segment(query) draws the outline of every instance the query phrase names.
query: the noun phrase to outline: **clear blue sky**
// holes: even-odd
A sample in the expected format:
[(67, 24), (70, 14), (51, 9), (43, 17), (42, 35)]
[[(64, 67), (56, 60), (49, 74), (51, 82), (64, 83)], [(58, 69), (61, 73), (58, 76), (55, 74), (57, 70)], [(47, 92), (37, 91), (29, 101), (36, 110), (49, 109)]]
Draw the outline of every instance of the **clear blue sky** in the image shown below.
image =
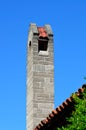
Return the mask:
[(9, 0), (4, 0), (0, 2), (0, 130), (25, 130), (26, 103), (26, 48), (27, 40), (29, 25), (32, 22), (36, 23), (38, 26), (42, 26), (45, 24), (51, 24), (54, 34), (54, 54), (55, 74), (55, 107), (61, 104), (65, 99), (71, 95), (71, 93), (76, 91), (82, 84), (86, 82), (83, 78), (86, 74), (86, 0), (42, 0), (44, 1), (38, 0), (17, 0), (13, 1)]

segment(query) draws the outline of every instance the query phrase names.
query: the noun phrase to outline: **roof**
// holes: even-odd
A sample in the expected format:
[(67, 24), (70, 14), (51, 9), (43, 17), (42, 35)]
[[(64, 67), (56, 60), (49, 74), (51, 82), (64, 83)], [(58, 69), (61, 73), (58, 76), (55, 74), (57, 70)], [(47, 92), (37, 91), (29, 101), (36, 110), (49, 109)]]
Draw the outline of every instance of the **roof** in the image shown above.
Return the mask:
[(39, 33), (39, 37), (45, 38), (49, 38), (48, 37), (47, 33), (44, 27), (39, 27), (37, 28)]
[[(66, 122), (65, 116), (66, 117), (70, 116), (70, 114), (74, 108), (74, 101), (72, 96), (68, 98), (67, 97), (66, 101), (64, 101), (61, 105), (51, 112), (52, 113), (47, 116), (49, 117), (47, 117), (43, 120), (36, 126), (34, 130), (48, 130), (46, 129), (52, 130), (56, 129), (56, 128), (61, 126), (65, 124)], [(78, 90), (75, 94), (78, 96), (80, 96), (83, 91), (84, 93), (84, 88), (86, 88), (86, 84), (85, 84), (79, 89)]]

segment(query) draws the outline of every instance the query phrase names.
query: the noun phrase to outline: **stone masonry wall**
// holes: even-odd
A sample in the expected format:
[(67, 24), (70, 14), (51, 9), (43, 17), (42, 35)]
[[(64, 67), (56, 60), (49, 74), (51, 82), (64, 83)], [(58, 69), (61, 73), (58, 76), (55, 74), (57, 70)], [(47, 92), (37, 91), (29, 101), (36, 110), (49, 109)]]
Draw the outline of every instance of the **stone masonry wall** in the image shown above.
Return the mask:
[[(36, 125), (42, 120), (47, 117), (52, 110), (54, 106), (54, 68), (53, 57), (54, 53), (53, 48), (53, 34), (50, 25), (46, 25), (44, 26), (47, 32), (49, 40), (48, 43), (48, 48), (47, 53), (45, 52), (39, 53), (38, 50), (38, 35), (37, 26), (35, 24), (31, 24), (30, 28), (28, 44), (28, 49), (29, 51), (27, 55), (27, 111), (26, 122), (27, 126), (27, 130), (33, 130)], [(31, 45), (29, 45), (29, 42), (31, 42)]]

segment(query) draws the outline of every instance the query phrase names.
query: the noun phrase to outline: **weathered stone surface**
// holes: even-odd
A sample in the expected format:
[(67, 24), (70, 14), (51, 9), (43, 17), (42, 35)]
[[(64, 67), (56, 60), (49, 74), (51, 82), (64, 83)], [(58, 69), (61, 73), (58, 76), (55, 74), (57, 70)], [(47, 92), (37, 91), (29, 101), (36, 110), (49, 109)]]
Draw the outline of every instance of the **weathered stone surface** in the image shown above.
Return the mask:
[(46, 24), (48, 25), (45, 25), (45, 28), (48, 34), (48, 35), (53, 36), (53, 33), (50, 25)]
[(54, 70), (53, 47), (53, 35), (52, 30), (50, 26), (51, 25), (45, 25), (44, 29), (45, 28), (47, 32), (47, 33), (49, 36), (48, 47), (46, 51), (39, 51), (38, 48), (38, 32), (36, 24), (31, 24), (30, 26), (27, 50), (27, 83), (26, 81), (27, 89), (27, 95), (26, 112), (26, 129), (29, 130), (33, 130), (36, 125), (43, 119), (47, 117), (48, 115), (52, 110), (54, 106)]

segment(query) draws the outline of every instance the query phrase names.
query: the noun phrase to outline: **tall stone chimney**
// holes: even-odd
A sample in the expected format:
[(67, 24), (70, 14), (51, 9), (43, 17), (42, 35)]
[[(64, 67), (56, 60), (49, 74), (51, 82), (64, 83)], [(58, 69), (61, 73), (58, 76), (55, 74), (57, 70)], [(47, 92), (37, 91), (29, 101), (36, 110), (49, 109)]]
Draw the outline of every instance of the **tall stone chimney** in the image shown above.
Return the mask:
[(26, 110), (26, 129), (29, 130), (33, 130), (36, 125), (42, 120), (47, 117), (54, 107), (54, 64), (53, 60), (54, 56), (53, 45), (53, 35), (52, 30), (50, 25), (46, 25), (43, 27), (37, 27), (36, 24), (32, 24), (34, 23), (30, 24), (28, 40), (27, 49), (27, 86), (27, 93)]

